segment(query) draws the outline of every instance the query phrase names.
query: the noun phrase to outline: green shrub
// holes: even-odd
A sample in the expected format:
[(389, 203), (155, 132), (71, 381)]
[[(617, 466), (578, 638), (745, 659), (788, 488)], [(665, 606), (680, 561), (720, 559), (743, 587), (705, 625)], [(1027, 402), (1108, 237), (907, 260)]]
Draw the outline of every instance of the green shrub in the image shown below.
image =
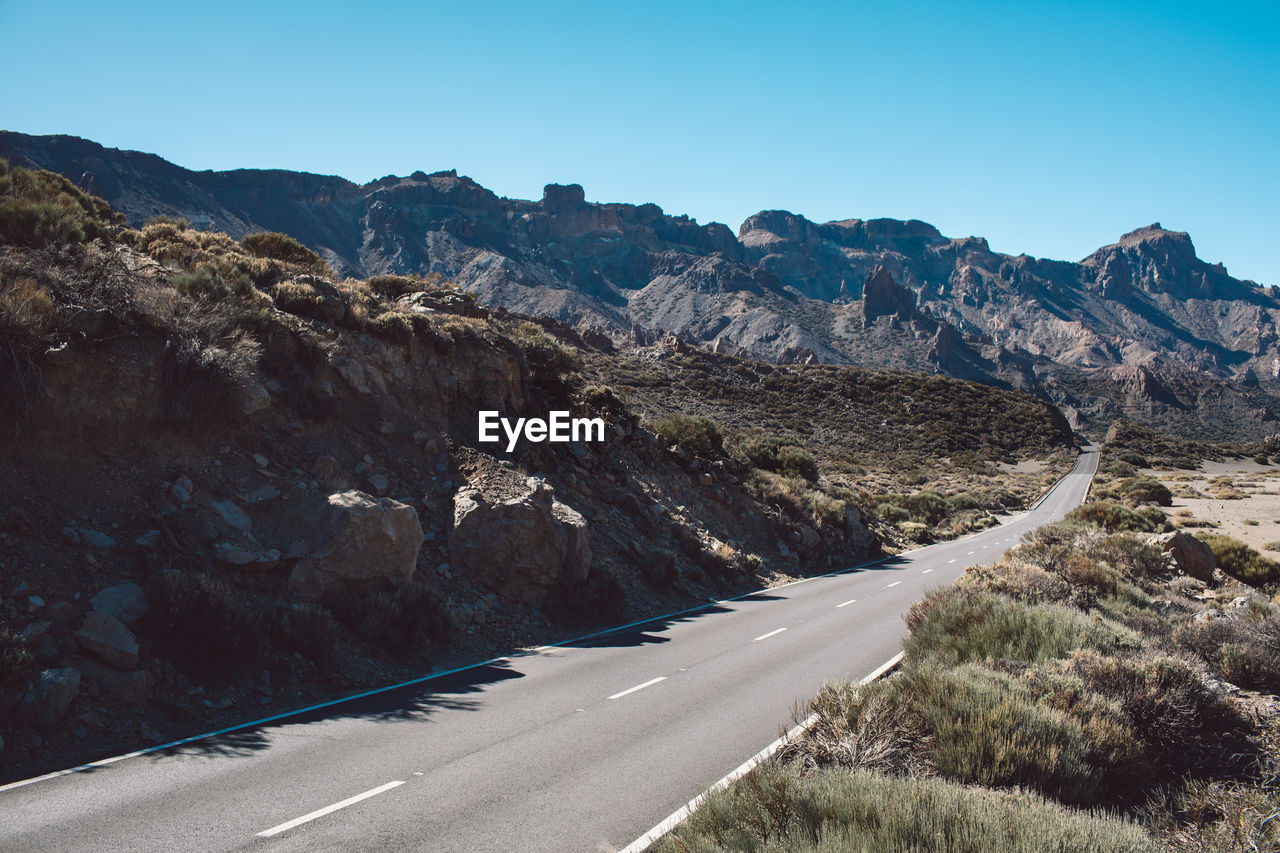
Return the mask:
[(1150, 521), (1126, 506), (1108, 501), (1093, 501), (1075, 508), (1066, 514), (1066, 523), (1091, 525), (1103, 528), (1109, 532), (1154, 532), (1154, 527)]
[(994, 786), (1024, 785), (1068, 802), (1090, 802), (1096, 798), (1102, 776), (1089, 762), (1090, 747), (1081, 725), (1067, 714), (1037, 702), (1021, 680), (974, 665), (954, 667), (912, 666), (902, 671), (897, 687), (910, 706), (927, 721), (933, 738), (931, 753), (939, 773), (952, 780)]
[(942, 779), (892, 776), (863, 770), (826, 770), (805, 777), (796, 769), (771, 760), (722, 791), (711, 794), (689, 818), (655, 846), (656, 853), (711, 853), (715, 851), (772, 851), (841, 853), (935, 853), (1042, 853), (1046, 851), (1089, 851), (1093, 853), (1154, 853), (1158, 846), (1135, 823), (1097, 813), (1075, 811), (1033, 794), (1010, 795), (956, 784)]
[(1103, 651), (1132, 647), (1137, 640), (1128, 630), (1087, 615), (1073, 608), (1056, 604), (1029, 604), (1004, 596), (970, 588), (952, 586), (932, 591), (910, 609), (906, 620), (910, 634), (904, 642), (904, 650), (908, 657), (919, 660), (929, 658), (951, 665), (974, 661), (1022, 661), (1035, 663), (1054, 658), (1063, 658), (1085, 647)]
[(734, 456), (748, 466), (815, 483), (819, 477), (817, 463), (809, 452), (797, 444), (773, 434), (758, 432), (738, 437), (733, 448)]
[(953, 511), (947, 500), (937, 490), (927, 489), (911, 494), (888, 494), (876, 497), (878, 504), (887, 504), (896, 506), (907, 512), (910, 520), (933, 527), (946, 518)]
[(1280, 563), (1264, 557), (1257, 551), (1246, 544), (1226, 535), (1214, 534), (1198, 534), (1198, 538), (1208, 544), (1213, 551), (1217, 565), (1227, 574), (1252, 586), (1260, 587), (1280, 581)]
[(692, 416), (677, 412), (659, 419), (650, 424), (650, 428), (658, 435), (664, 446), (678, 445), (700, 457), (709, 457), (720, 454), (723, 447), (723, 440), (717, 424), (709, 418), (701, 416)]
[(397, 275), (376, 275), (369, 278), (366, 282), (372, 291), (386, 299), (394, 300), (408, 294), (426, 291), (440, 286), (444, 278), (438, 273), (432, 273), (425, 277)]
[(1161, 482), (1153, 478), (1139, 477), (1119, 487), (1121, 492), (1127, 500), (1135, 504), (1151, 504), (1168, 507), (1172, 505), (1173, 499), (1171, 491)]
[(124, 218), (102, 200), (84, 193), (63, 176), (51, 172), (9, 167), (8, 161), (0, 160), (0, 242), (37, 247), (49, 245), (72, 244), (107, 235), (110, 226), (123, 224)]
[(892, 503), (881, 503), (876, 505), (876, 514), (889, 523), (896, 524), (907, 521), (910, 517), (910, 513), (903, 508)]
[(978, 510), (982, 508), (978, 502), (973, 496), (963, 493), (946, 497), (946, 503), (948, 508), (951, 513), (955, 513), (972, 510)]
[(581, 368), (581, 362), (575, 350), (563, 344), (534, 322), (522, 322), (514, 331), (512, 336), (519, 345), (529, 366), (533, 381), (554, 399), (567, 401), (573, 382), (573, 378)]
[(196, 299), (205, 299), (220, 301), (234, 296), (242, 298), (255, 296), (256, 291), (251, 280), (246, 276), (239, 276), (229, 281), (225, 280), (215, 267), (208, 265), (202, 265), (193, 270), (176, 272), (170, 279), (170, 285), (181, 294)]
[(1280, 692), (1280, 619), (1274, 617), (1252, 623), (1239, 618), (1222, 617), (1184, 623), (1175, 633), (1174, 638), (1179, 645), (1198, 654), (1218, 676), (1229, 682), (1247, 688)]
[(931, 540), (929, 527), (922, 523), (911, 521), (904, 521), (897, 524), (898, 530), (911, 541), (917, 543), (925, 543)]
[(245, 250), (255, 257), (267, 258), (297, 265), (319, 272), (326, 269), (325, 263), (316, 253), (288, 235), (276, 232), (261, 232), (246, 235), (241, 242)]
[(1182, 660), (1159, 653), (1147, 653), (1131, 656), (1107, 656), (1085, 651), (1072, 656), (1066, 670), (1079, 677), (1092, 690), (1118, 702), (1128, 720), (1131, 729), (1141, 741), (1151, 759), (1182, 773), (1193, 768), (1197, 750), (1188, 749), (1189, 744), (1201, 738), (1205, 732), (1219, 728), (1226, 718), (1226, 707), (1208, 691), (1196, 670)]

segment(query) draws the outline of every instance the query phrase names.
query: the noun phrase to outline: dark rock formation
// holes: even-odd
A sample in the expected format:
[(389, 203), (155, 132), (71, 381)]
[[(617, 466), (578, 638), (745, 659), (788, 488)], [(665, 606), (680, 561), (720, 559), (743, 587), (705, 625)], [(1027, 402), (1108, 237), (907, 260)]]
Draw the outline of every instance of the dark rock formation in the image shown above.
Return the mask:
[(1176, 417), (1180, 429), (1238, 439), (1237, 425), (1256, 431), (1280, 405), (1280, 301), (1275, 290), (1232, 278), (1223, 266), (1199, 260), (1189, 236), (1155, 224), (1126, 234), (1078, 263), (998, 254), (980, 237), (949, 238), (920, 220), (851, 219), (819, 224), (789, 211), (763, 211), (746, 219), (736, 236), (725, 226), (666, 214), (655, 204), (590, 203), (581, 185), (549, 184), (539, 202), (501, 198), (453, 170), (388, 177), (361, 186), (336, 177), (271, 170), (191, 172), (147, 154), (109, 149), (71, 136), (27, 136), (0, 132), (0, 155), (19, 165), (48, 168), (78, 181), (90, 173), (95, 191), (138, 224), (159, 212), (210, 221), (236, 238), (261, 229), (287, 232), (319, 252), (340, 274), (440, 273), (491, 305), (555, 319), (617, 342), (643, 345), (671, 332), (699, 345), (777, 362), (805, 349), (818, 361), (936, 372), (1023, 388), (1079, 413), (1081, 423), (1102, 422), (1132, 407), (1131, 389), (1106, 371), (1140, 365), (1152, 372), (1134, 399), (1155, 399), (1160, 406), (1139, 406), (1149, 418)]

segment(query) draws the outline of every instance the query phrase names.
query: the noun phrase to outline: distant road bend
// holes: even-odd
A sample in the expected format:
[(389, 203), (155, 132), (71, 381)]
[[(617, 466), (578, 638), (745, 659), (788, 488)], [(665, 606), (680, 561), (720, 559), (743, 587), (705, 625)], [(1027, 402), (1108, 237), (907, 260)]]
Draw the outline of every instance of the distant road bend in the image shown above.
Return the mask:
[(271, 850), (609, 851), (623, 848), (775, 738), (795, 702), (811, 696), (825, 679), (866, 676), (898, 652), (905, 628), (901, 615), (929, 588), (951, 583), (969, 565), (991, 562), (1033, 528), (1060, 518), (1083, 500), (1097, 465), (1097, 452), (1085, 452), (1069, 475), (1033, 510), (995, 529), (920, 549), (848, 573), (819, 577), (596, 636), (497, 660), (380, 693), (173, 747), (0, 788), (0, 850), (54, 850)]

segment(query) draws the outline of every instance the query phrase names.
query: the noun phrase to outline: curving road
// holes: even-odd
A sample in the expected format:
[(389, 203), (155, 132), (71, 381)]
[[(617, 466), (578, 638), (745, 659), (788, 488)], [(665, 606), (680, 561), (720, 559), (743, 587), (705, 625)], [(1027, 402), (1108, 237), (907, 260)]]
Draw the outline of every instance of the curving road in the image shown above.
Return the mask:
[(862, 677), (898, 653), (905, 628), (901, 617), (926, 589), (952, 582), (969, 565), (993, 561), (1031, 529), (1060, 517), (1084, 499), (1098, 456), (1086, 451), (1071, 472), (1035, 509), (989, 531), (913, 551), (862, 569), (811, 579), (597, 636), (498, 660), (347, 702), (192, 742), (0, 788), (0, 850), (251, 850), (616, 851), (626, 846), (777, 736), (793, 705), (812, 695), (826, 678)]

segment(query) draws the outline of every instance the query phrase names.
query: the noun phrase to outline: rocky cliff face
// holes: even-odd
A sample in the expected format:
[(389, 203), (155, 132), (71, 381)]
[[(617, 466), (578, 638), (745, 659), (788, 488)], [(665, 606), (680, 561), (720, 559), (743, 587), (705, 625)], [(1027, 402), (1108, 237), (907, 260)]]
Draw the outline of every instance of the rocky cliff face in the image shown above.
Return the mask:
[[(879, 219), (815, 223), (787, 211), (762, 211), (744, 222), (736, 238), (726, 226), (666, 214), (655, 204), (596, 204), (576, 185), (548, 185), (541, 201), (506, 200), (452, 171), (384, 178), (363, 186), (334, 177), (277, 171), (190, 172), (147, 154), (106, 149), (75, 137), (39, 137), (2, 133), (0, 154), (16, 164), (48, 168), (88, 185), (137, 223), (156, 213), (181, 214), (238, 236), (257, 230), (282, 230), (312, 247), (344, 275), (439, 272), (493, 304), (523, 313), (545, 316), (622, 341), (645, 344), (671, 332), (694, 344), (786, 364), (807, 360), (934, 372), (1030, 390), (1074, 413), (1079, 424), (1102, 423), (1120, 407), (1208, 436), (1274, 431), (1274, 410), (1280, 409), (1280, 295), (1198, 259), (1189, 236), (1154, 225), (1134, 231), (1077, 263), (996, 254), (982, 238), (947, 238), (926, 222)], [(1139, 366), (1152, 378), (1136, 384), (1124, 370)]]

